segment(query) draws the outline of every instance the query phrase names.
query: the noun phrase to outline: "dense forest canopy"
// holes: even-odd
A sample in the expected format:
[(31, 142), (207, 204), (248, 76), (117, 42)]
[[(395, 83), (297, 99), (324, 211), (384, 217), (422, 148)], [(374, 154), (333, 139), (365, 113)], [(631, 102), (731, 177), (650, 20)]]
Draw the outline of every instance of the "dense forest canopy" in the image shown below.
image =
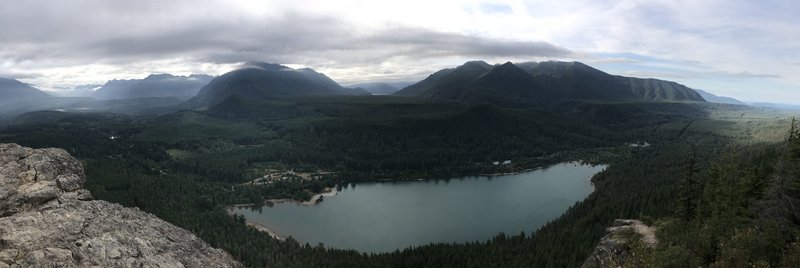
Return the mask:
[[(0, 132), (0, 140), (35, 147), (63, 147), (86, 163), (87, 186), (97, 198), (140, 208), (195, 233), (214, 246), (225, 249), (249, 266), (305, 267), (310, 266), (457, 266), (474, 267), (501, 266), (572, 267), (580, 265), (615, 218), (640, 218), (658, 226), (665, 243), (638, 256), (637, 263), (667, 263), (676, 266), (742, 263), (788, 265), (796, 259), (797, 212), (792, 205), (800, 195), (795, 182), (800, 160), (797, 125), (784, 113), (729, 105), (669, 103), (565, 103), (560, 111), (512, 109), (486, 105), (469, 106), (453, 103), (390, 97), (347, 97), (259, 102), (239, 101), (236, 106), (223, 106), (206, 111), (188, 111), (152, 118), (96, 114), (60, 114), (40, 120), (27, 119)], [(463, 244), (434, 244), (379, 254), (363, 254), (355, 251), (300, 244), (294, 240), (278, 241), (244, 224), (244, 218), (229, 216), (224, 209), (231, 204), (258, 204), (269, 198), (307, 199), (320, 189), (365, 179), (444, 178), (541, 166), (567, 160), (580, 160), (609, 164), (608, 169), (593, 178), (596, 191), (542, 228), (521, 234), (499, 234), (493, 239)], [(259, 185), (246, 184), (267, 169), (293, 169), (301, 171), (329, 171), (336, 175), (309, 181), (301, 180)], [(514, 159), (512, 167), (492, 166), (491, 161)], [(651, 147), (630, 146), (647, 142)]]

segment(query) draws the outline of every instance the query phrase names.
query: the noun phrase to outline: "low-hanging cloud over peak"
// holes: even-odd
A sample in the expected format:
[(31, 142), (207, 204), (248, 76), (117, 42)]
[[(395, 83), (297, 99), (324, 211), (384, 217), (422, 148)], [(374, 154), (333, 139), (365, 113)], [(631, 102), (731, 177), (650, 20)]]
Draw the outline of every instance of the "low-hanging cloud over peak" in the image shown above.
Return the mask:
[[(30, 22), (34, 5), (28, 1), (5, 6), (0, 13), (0, 20), (6, 25), (29, 25), (33, 27), (0, 27), (0, 39), (6, 47), (0, 51), (0, 58), (8, 69), (35, 69), (96, 64), (122, 66), (134, 62), (163, 61), (170, 58), (185, 64), (229, 64), (266, 59), (274, 62), (326, 66), (376, 65), (389, 61), (414, 61), (423, 57), (429, 59), (455, 57), (486, 58), (509, 57), (566, 57), (572, 52), (567, 49), (547, 42), (484, 37), (401, 25), (392, 25), (384, 27), (364, 27), (334, 16), (307, 14), (291, 10), (276, 16), (267, 15), (247, 16), (242, 10), (228, 9), (211, 10), (210, 6), (197, 8), (197, 12), (172, 12), (186, 9), (189, 2), (166, 2), (142, 1), (141, 5), (90, 1), (43, 3), (44, 9), (34, 23)], [(214, 2), (211, 7), (220, 3)]]
[[(220, 74), (249, 61), (263, 61), (310, 67), (323, 72), (341, 82), (418, 79), (438, 69), (457, 65), (471, 59), (481, 59), (490, 62), (556, 60), (585, 61), (616, 75), (631, 72), (663, 74), (656, 78), (673, 79), (686, 84), (697, 83), (706, 88), (732, 88), (744, 93), (756, 83), (770, 83), (767, 87), (797, 88), (800, 81), (794, 74), (799, 70), (800, 26), (796, 13), (800, 4), (789, 1), (727, 1), (723, 0), (666, 2), (645, 0), (608, 2), (585, 0), (558, 2), (542, 0), (508, 1), (502, 0), (380, 1), (354, 0), (330, 1), (306, 0), (284, 1), (277, 0), (139, 1), (114, 1), (92, 0), (58, 1), (30, 0), (26, 1), (1, 1), (0, 10), (0, 73), (51, 89), (145, 76), (150, 73), (199, 73)], [(766, 95), (759, 91), (751, 96), (759, 98)]]

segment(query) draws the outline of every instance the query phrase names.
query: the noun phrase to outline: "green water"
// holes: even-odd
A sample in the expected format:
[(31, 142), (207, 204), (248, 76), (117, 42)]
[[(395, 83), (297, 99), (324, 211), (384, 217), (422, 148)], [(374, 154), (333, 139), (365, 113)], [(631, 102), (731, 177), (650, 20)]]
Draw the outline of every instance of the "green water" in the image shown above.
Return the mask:
[(245, 208), (236, 209), (235, 213), (244, 215), (247, 219), (263, 224), (283, 236), (291, 236), (298, 241), (315, 245), (322, 243), (327, 247), (358, 250), (364, 252), (382, 252), (435, 242), (485, 241), (502, 232), (508, 234), (530, 233), (547, 222), (556, 218), (572, 205), (588, 196), (594, 190), (589, 179), (595, 174), (603, 170), (606, 166), (591, 166), (574, 163), (562, 163), (545, 168), (520, 174), (489, 177), (470, 177), (442, 180), (403, 182), (380, 182), (351, 184), (335, 196), (325, 198), (323, 202), (312, 206), (305, 206), (294, 203), (283, 203), (263, 207), (260, 212)]

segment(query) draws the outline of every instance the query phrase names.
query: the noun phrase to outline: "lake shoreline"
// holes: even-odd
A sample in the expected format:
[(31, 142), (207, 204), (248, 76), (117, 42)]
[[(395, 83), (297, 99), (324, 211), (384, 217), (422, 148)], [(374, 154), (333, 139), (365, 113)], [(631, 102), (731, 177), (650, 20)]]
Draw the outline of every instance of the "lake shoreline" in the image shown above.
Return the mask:
[[(326, 197), (333, 197), (340, 193), (337, 186), (324, 188), (321, 192), (314, 194), (308, 201), (301, 201), (289, 198), (266, 199), (262, 204), (237, 204), (226, 206), (225, 209), (228, 214), (232, 216), (237, 215), (235, 209), (269, 206), (286, 203), (299, 205), (309, 207), (313, 206), (317, 204)], [(245, 218), (245, 223), (250, 226), (262, 232), (266, 233), (273, 238), (283, 241), (287, 238), (265, 224), (253, 221)], [(542, 170), (551, 166), (538, 166), (531, 168), (509, 172), (499, 173), (479, 174), (465, 177), (489, 177), (515, 175)], [(377, 183), (400, 182), (420, 182), (425, 181), (448, 180), (450, 179), (428, 179), (416, 178), (414, 179), (395, 179), (375, 180), (359, 181), (358, 183), (370, 182)], [(596, 166), (595, 164), (588, 163), (582, 160), (574, 160), (576, 161), (565, 162), (581, 166), (583, 165)]]
[[(290, 203), (299, 204), (305, 206), (311, 206), (316, 205), (321, 198), (335, 196), (339, 193), (336, 189), (336, 187), (326, 187), (322, 192), (315, 194), (309, 201), (299, 201), (292, 199), (285, 198), (277, 199), (269, 199), (265, 200), (265, 203), (269, 202), (273, 204), (286, 203)], [(267, 233), (272, 238), (283, 241), (287, 238), (265, 225), (245, 218), (246, 225), (250, 226), (260, 231)], [(231, 216), (237, 215), (233, 210), (240, 208), (250, 208), (257, 204), (236, 204), (228, 206), (224, 210)]]
[[(245, 224), (267, 234), (273, 238), (281, 241), (285, 241), (286, 237), (279, 234), (269, 227), (263, 224), (250, 220), (245, 217)], [(239, 205), (230, 206), (226, 210), (229, 216), (233, 216), (238, 215), (234, 211), (234, 209), (244, 207), (248, 207), (252, 205), (239, 204)]]
[[(514, 171), (502, 173), (492, 173), (482, 174), (471, 176), (466, 176), (469, 177), (487, 177), (500, 176), (515, 175), (530, 172), (540, 170), (549, 167), (553, 165), (545, 165), (543, 166), (539, 166), (518, 171)], [(574, 163), (578, 165), (587, 165), (592, 166), (603, 165), (601, 164), (592, 164), (587, 162), (583, 160), (573, 160), (575, 161), (563, 162), (564, 163)]]
[[(546, 167), (520, 170), (513, 173), (530, 173), (529, 175), (504, 177), (496, 180), (487, 176), (475, 176), (463, 179), (451, 179), (449, 183), (372, 183), (344, 188), (337, 197), (326, 200), (318, 206), (314, 206), (319, 197), (303, 202), (286, 199), (274, 199), (265, 205), (259, 203), (252, 210), (245, 205), (232, 211), (287, 237), (291, 236), (299, 242), (312, 244), (323, 243), (327, 248), (354, 249), (360, 252), (386, 252), (411, 246), (432, 243), (462, 243), (490, 239), (500, 233), (528, 233), (560, 215), (576, 202), (585, 199), (595, 189), (588, 180), (595, 174), (602, 171), (606, 165), (581, 165), (580, 160)], [(335, 189), (326, 189), (326, 196), (336, 195)]]
[[(337, 186), (324, 188), (322, 192), (316, 193), (307, 201), (301, 201), (289, 198), (282, 198), (266, 199), (262, 205), (266, 204), (267, 202), (275, 204), (284, 203), (292, 203), (307, 206), (315, 205), (320, 198), (329, 197), (338, 195)], [(397, 182), (419, 182), (444, 180), (457, 179), (459, 178), (448, 178), (444, 179), (440, 178), (402, 178), (398, 179), (383, 179), (361, 180), (354, 182), (350, 182), (355, 184), (360, 183), (365, 183), (376, 182), (380, 183)], [(470, 177), (489, 177), (515, 175), (540, 170), (548, 167), (552, 165), (543, 165), (516, 171), (501, 173), (489, 173), (469, 175), (462, 176), (461, 178)], [(226, 210), (234, 208), (251, 207), (257, 204), (253, 203), (247, 204), (235, 204), (226, 206)], [(603, 164), (594, 164), (581, 160), (575, 160), (564, 163), (574, 163), (578, 165), (587, 165), (594, 166)]]
[[(278, 204), (281, 203), (291, 203), (298, 204), (306, 206), (312, 206), (318, 203), (321, 198), (324, 200), (324, 197), (330, 197), (338, 195), (339, 191), (336, 190), (336, 187), (325, 187), (322, 192), (314, 194), (309, 200), (305, 201), (299, 201), (294, 199), (288, 198), (265, 199), (263, 203), (257, 206), (262, 206), (268, 203)], [(246, 204), (236, 204), (225, 206), (229, 210), (235, 208), (251, 207), (257, 205), (254, 203), (250, 203)]]
[[(520, 174), (540, 170), (552, 166), (552, 165), (541, 165), (523, 169), (518, 171), (505, 172), (491, 173), (484, 173), (460, 176), (459, 178), (411, 178), (389, 179), (380, 179), (360, 180), (355, 183), (370, 182), (380, 182), (384, 183), (389, 182), (417, 182), (432, 181), (443, 180), (458, 179), (468, 177), (492, 177), (499, 176), (516, 175)], [(597, 164), (587, 161), (578, 159), (580, 160), (567, 161), (561, 163), (574, 163), (578, 165), (587, 165), (591, 166), (604, 165), (602, 164)]]

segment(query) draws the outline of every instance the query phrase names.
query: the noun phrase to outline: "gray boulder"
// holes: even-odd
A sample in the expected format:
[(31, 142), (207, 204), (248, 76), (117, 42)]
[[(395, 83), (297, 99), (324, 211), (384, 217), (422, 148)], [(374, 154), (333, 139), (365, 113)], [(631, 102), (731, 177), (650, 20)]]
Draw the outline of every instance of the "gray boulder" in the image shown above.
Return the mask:
[(213, 248), (186, 230), (179, 228), (137, 208), (127, 208), (106, 201), (92, 200), (90, 193), (83, 187), (85, 176), (81, 163), (62, 149), (32, 149), (13, 144), (0, 144), (0, 268), (5, 267), (241, 267), (227, 252)]

